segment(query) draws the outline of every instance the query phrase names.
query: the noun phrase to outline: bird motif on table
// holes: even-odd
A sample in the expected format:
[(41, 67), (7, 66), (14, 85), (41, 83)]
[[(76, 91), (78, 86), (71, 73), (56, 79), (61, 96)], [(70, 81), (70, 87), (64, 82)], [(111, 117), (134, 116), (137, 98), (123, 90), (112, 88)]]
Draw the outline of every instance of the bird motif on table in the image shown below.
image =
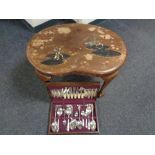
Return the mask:
[(49, 54), (46, 58), (42, 63), (42, 64), (49, 65), (56, 65), (61, 64), (65, 61), (64, 60), (70, 57), (69, 55), (62, 53), (64, 52), (60, 49), (62, 48), (56, 48), (52, 51), (55, 52), (53, 54)]
[[(102, 43), (90, 42), (86, 42), (85, 44), (86, 48), (91, 49), (93, 53), (100, 56), (109, 57), (120, 56), (121, 54), (120, 52), (113, 50), (111, 50), (109, 46), (101, 44)], [(64, 53), (61, 48), (55, 48), (53, 51), (53, 53), (48, 55), (44, 61), (43, 60), (42, 64), (49, 65), (55, 65), (62, 64), (64, 61), (65, 60), (69, 58), (71, 56), (69, 55)]]
[(86, 42), (85, 45), (88, 49), (92, 49), (92, 52), (95, 54), (102, 56), (109, 57), (120, 56), (121, 54), (121, 53), (117, 51), (111, 50), (109, 46), (101, 44), (101, 43), (90, 42)]

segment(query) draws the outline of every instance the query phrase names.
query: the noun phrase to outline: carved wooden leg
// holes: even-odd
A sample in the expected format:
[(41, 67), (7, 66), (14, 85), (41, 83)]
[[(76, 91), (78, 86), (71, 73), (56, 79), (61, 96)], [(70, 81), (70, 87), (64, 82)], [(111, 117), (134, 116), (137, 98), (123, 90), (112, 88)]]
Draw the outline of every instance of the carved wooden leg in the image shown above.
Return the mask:
[[(43, 74), (36, 70), (36, 73), (40, 80), (44, 82), (47, 87), (47, 83), (51, 81), (49, 80), (51, 80), (53, 76), (50, 76)], [(47, 88), (48, 93), (50, 97), (52, 97), (51, 94), (50, 90)]]
[(103, 80), (104, 81), (98, 93), (98, 97), (100, 97), (104, 95), (103, 91), (112, 80), (118, 75), (118, 71), (115, 72), (109, 75), (101, 77)]

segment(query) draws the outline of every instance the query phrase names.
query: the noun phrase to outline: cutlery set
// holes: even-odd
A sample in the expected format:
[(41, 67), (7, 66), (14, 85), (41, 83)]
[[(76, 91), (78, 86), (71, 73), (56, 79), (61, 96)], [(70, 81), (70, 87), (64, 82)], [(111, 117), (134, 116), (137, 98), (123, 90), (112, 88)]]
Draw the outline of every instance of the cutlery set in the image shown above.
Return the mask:
[(96, 82), (92, 83), (93, 82), (68, 82), (70, 83), (65, 82), (63, 83), (52, 83), (48, 85), (49, 93), (50, 91), (51, 101), (51, 107), (49, 121), (49, 125), (48, 130), (49, 134), (98, 134), (99, 132), (99, 126), (98, 122), (96, 104), (96, 100), (98, 92), (100, 89), (100, 84)]
[(89, 103), (87, 104), (79, 104), (75, 105), (71, 104), (61, 105), (56, 105), (52, 108), (54, 108), (54, 113), (50, 127), (51, 132), (56, 133), (67, 132), (67, 133), (76, 131), (77, 133), (83, 131), (87, 132), (88, 131), (95, 131), (97, 130), (96, 117), (94, 106), (94, 104), (93, 103)]
[(52, 97), (57, 98), (72, 99), (78, 99), (87, 97), (88, 98), (92, 98), (96, 97), (97, 93), (97, 88), (93, 89), (94, 88), (88, 89), (87, 89), (83, 87), (64, 87), (66, 88), (58, 89), (52, 89), (51, 92)]

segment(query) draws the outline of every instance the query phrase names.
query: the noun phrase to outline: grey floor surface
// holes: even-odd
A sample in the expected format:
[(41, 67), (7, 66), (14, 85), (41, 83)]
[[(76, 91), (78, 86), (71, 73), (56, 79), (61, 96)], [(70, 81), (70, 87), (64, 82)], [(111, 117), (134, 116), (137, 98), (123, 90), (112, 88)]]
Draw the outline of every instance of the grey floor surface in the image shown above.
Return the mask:
[[(105, 97), (98, 99), (97, 104), (99, 114), (100, 134), (110, 135), (113, 134), (155, 134), (155, 20), (103, 20), (98, 25), (106, 27), (118, 33), (126, 42), (128, 50), (128, 56), (126, 64), (121, 68), (119, 76), (108, 86), (105, 92)], [(49, 106), (50, 101), (44, 85), (35, 75), (33, 67), (27, 61), (25, 53), (27, 43), (33, 33), (28, 29), (18, 20), (0, 20), (0, 134), (47, 134)]]

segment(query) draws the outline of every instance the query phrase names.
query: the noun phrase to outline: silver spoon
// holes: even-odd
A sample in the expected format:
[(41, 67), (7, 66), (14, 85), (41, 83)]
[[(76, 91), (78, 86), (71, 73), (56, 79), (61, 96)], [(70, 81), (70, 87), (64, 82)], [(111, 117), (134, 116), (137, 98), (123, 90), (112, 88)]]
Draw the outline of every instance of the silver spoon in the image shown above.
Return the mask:
[(63, 113), (63, 111), (62, 107), (58, 107), (60, 108), (57, 108), (58, 121), (58, 131), (60, 126), (59, 121), (60, 117)]
[(72, 130), (76, 129), (77, 125), (77, 120), (76, 119), (72, 119), (70, 123), (70, 129)]
[(73, 113), (72, 111), (71, 117), (70, 126), (69, 126), (71, 130), (72, 130), (76, 129), (77, 125), (77, 121), (74, 117), (73, 119)]
[(63, 93), (63, 98), (66, 99), (67, 97), (68, 91), (69, 91), (67, 87), (63, 88), (65, 89), (62, 89)]
[(59, 131), (58, 126), (58, 124), (56, 120), (56, 113), (57, 107), (56, 105), (55, 110), (54, 122), (52, 122), (51, 126), (51, 130), (54, 132), (58, 132)]
[(78, 112), (77, 111), (74, 113), (74, 117), (77, 117), (78, 116)]
[(72, 105), (67, 105), (66, 108), (65, 113), (67, 114), (68, 118), (67, 122), (67, 126), (66, 130), (69, 131), (70, 129), (70, 122), (69, 118), (70, 120), (70, 116), (72, 113), (72, 109), (73, 109)]
[(81, 114), (80, 111), (81, 107), (82, 106), (78, 105), (79, 115), (79, 121), (77, 123), (78, 130), (79, 128), (81, 130), (83, 126), (83, 124), (81, 120), (81, 116), (80, 118)]
[(84, 98), (84, 94), (85, 88), (81, 87), (80, 86), (79, 91), (81, 95), (81, 98)]
[(51, 130), (54, 132), (58, 132), (59, 131), (58, 127), (58, 123), (56, 122), (52, 122), (51, 126)]
[(91, 104), (87, 104), (86, 110), (85, 114), (86, 112), (86, 127), (87, 129), (89, 125), (88, 124), (88, 117), (91, 113), (92, 112), (92, 108)]
[(85, 126), (85, 122), (84, 117), (85, 117), (85, 113), (86, 112), (82, 111), (81, 112), (82, 119), (83, 127)]
[(92, 121), (90, 123), (90, 129), (93, 131), (97, 130), (96, 129), (96, 120), (95, 122), (93, 113), (94, 109), (94, 106), (92, 104)]
[(90, 116), (88, 116), (88, 130), (90, 130)]
[(65, 126), (67, 122), (65, 116), (65, 108), (63, 108), (64, 113), (63, 124)]

